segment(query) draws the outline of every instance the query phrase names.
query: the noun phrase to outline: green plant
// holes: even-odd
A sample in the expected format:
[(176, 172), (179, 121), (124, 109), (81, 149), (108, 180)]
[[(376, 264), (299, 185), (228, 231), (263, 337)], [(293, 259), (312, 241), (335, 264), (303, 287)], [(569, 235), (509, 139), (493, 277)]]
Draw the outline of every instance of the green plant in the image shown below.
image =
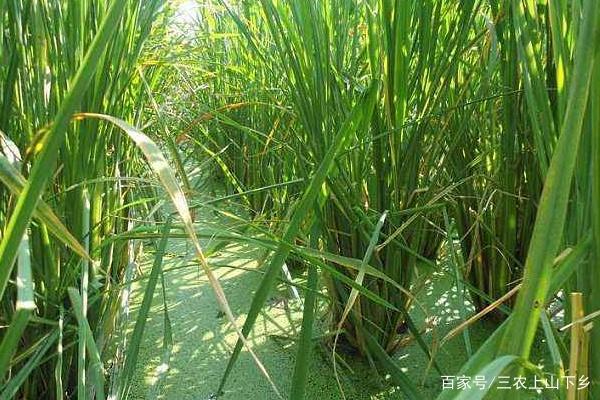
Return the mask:
[[(8, 192), (2, 191), (0, 226), (2, 265), (0, 280), (2, 324), (10, 326), (2, 332), (0, 371), (0, 382), (4, 383), (1, 396), (58, 397), (77, 391), (79, 398), (95, 392), (98, 397), (104, 397), (104, 375), (97, 370), (107, 359), (100, 360), (111, 337), (119, 290), (128, 261), (127, 248), (120, 246), (105, 247), (101, 244), (105, 237), (127, 228), (120, 218), (133, 216), (132, 209), (124, 205), (131, 200), (120, 179), (140, 166), (135, 158), (125, 165), (120, 161), (131, 156), (133, 149), (120, 135), (89, 120), (72, 121), (73, 114), (82, 108), (116, 113), (125, 118), (139, 118), (136, 108), (142, 98), (130, 85), (142, 46), (161, 2), (130, 3), (122, 2), (34, 2), (15, 0), (0, 4), (1, 58), (11, 61), (0, 68), (2, 77), (2, 155), (19, 163), (12, 169), (5, 168), (6, 176), (17, 184)], [(67, 300), (67, 288), (78, 287), (79, 326)], [(99, 372), (90, 376), (89, 385), (83, 381), (87, 370)], [(16, 274), (11, 273), (17, 256), (19, 268)], [(11, 277), (19, 282), (23, 278), (26, 286), (15, 285)], [(62, 223), (52, 210), (65, 219)]]

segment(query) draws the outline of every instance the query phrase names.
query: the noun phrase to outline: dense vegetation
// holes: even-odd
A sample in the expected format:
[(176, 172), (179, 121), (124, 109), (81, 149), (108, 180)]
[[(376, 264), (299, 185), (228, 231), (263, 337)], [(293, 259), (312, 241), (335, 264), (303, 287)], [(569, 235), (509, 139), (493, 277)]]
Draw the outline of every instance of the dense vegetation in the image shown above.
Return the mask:
[[(317, 319), (323, 313), (329, 321), (322, 336), (333, 352), (356, 354), (380, 372), (388, 374), (406, 399), (421, 399), (420, 388), (393, 362), (406, 336), (413, 337), (441, 376), (448, 375), (436, 363), (438, 345), (411, 317), (416, 295), (433, 273), (443, 273), (476, 308), (473, 316), (465, 309), (452, 335), (462, 334), (469, 359), (459, 372), (466, 377), (544, 376), (531, 355), (533, 344), (547, 348), (554, 378), (589, 379), (590, 387), (563, 386), (551, 396), (568, 399), (600, 399), (600, 329), (593, 326), (600, 309), (600, 8), (595, 0), (236, 0), (199, 0), (193, 22), (177, 17), (178, 1), (0, 0), (0, 398), (128, 398), (151, 301), (162, 272), (162, 258), (168, 239), (188, 237), (196, 262), (207, 276), (223, 312), (240, 335), (217, 391), (222, 392), (244, 346), (268, 380), (270, 376), (246, 339), (278, 280), (288, 281), (290, 267), (302, 278), (303, 313), (289, 393), (280, 393), (275, 381), (272, 395), (303, 399)], [(225, 295), (206, 257), (232, 242), (249, 242), (263, 249), (262, 281), (250, 300), (244, 325), (238, 327)], [(141, 273), (136, 264), (149, 247), (155, 256), (132, 334), (127, 334), (130, 283)], [(442, 390), (439, 399), (532, 396), (532, 392), (504, 391), (493, 385), (483, 390), (473, 385), (469, 390)], [(473, 347), (468, 328), (484, 317), (498, 326), (483, 346)], [(235, 221), (226, 228), (194, 221), (206, 209)], [(218, 187), (225, 195), (206, 201), (205, 193)], [(204, 250), (199, 241), (207, 236), (219, 244)], [(325, 296), (326, 310), (316, 304)]]

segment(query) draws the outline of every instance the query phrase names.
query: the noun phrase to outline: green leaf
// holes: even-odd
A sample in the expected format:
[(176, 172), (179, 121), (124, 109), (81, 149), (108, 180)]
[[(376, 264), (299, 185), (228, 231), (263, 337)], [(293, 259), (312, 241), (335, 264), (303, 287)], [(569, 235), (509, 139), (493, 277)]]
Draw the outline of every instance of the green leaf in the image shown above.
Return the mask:
[(19, 246), (18, 265), (18, 269), (16, 278), (17, 294), (17, 299), (14, 313), (11, 322), (0, 343), (0, 378), (5, 375), (9, 367), (11, 359), (17, 348), (30, 317), (35, 309), (34, 294), (34, 290), (32, 277), (29, 239), (29, 235), (26, 231)]
[(394, 361), (385, 351), (366, 329), (362, 329), (369, 348), (375, 359), (377, 359), (384, 369), (384, 370), (390, 374), (394, 383), (398, 385), (401, 390), (406, 396), (408, 399), (415, 400), (424, 400), (424, 398), (408, 376), (398, 367)]
[(34, 212), (38, 202), (46, 186), (48, 179), (52, 176), (59, 153), (59, 149), (65, 138), (68, 125), (94, 75), (94, 73), (113, 34), (119, 27), (119, 22), (127, 4), (125, 1), (114, 1), (111, 5), (94, 38), (70, 86), (69, 92), (60, 107), (48, 132), (41, 143), (42, 149), (34, 163), (28, 180), (16, 203), (14, 211), (9, 220), (6, 228), (5, 235), (0, 243), (0, 298), (2, 298), (14, 265), (18, 250), (19, 244)]
[(503, 356), (496, 359), (477, 372), (474, 376), (481, 376), (485, 377), (485, 382), (487, 383), (484, 388), (477, 387), (476, 385), (471, 385), (464, 390), (461, 390), (459, 394), (455, 398), (455, 400), (478, 400), (483, 399), (485, 395), (489, 392), (492, 387), (491, 383), (495, 381), (498, 376), (508, 367), (519, 360), (519, 357), (508, 355), (507, 356)]
[(119, 398), (127, 399), (130, 388), (132, 378), (136, 368), (140, 345), (142, 341), (145, 327), (153, 299), (158, 278), (162, 273), (163, 258), (168, 241), (171, 224), (171, 219), (167, 220), (162, 229), (162, 237), (157, 248), (153, 264), (149, 275), (141, 305), (136, 320), (133, 331), (127, 347), (123, 369), (119, 378)]
[(208, 264), (195, 230), (186, 198), (177, 181), (174, 172), (158, 147), (151, 139), (142, 132), (126, 122), (114, 117), (100, 114), (88, 113), (82, 113), (80, 117), (101, 119), (109, 122), (120, 128), (130, 137), (145, 156), (150, 167), (158, 177), (182, 221), (185, 230), (194, 247), (194, 251), (197, 259), (208, 279), (217, 299), (219, 305), (238, 335), (240, 346), (245, 345), (262, 374), (266, 377), (275, 393), (280, 397), (279, 391), (262, 363), (256, 355), (246, 337), (238, 327), (221, 285), (219, 281)]
[(57, 339), (59, 335), (57, 330), (46, 336), (41, 342), (32, 357), (24, 364), (10, 381), (4, 386), (3, 390), (0, 394), (0, 400), (5, 400), (14, 399), (18, 391), (32, 371), (39, 367), (40, 363), (52, 345)]
[[(265, 274), (253, 299), (242, 331), (245, 335), (250, 332), (276, 280), (277, 275), (290, 252), (292, 248), (286, 243), (293, 243), (300, 229), (301, 224), (308, 214), (322, 186), (334, 163), (337, 154), (341, 151), (348, 140), (363, 123), (369, 119), (374, 107), (378, 85), (374, 83), (362, 101), (355, 105), (353, 111), (337, 133), (331, 145), (309, 183), (286, 229), (281, 242), (266, 269)], [(235, 347), (219, 386), (218, 393), (222, 391), (241, 350), (242, 344), (239, 340)]]
[[(318, 290), (319, 277), (317, 267), (311, 264), (308, 264), (307, 290), (305, 295), (301, 331), (297, 349), (291, 388), (290, 395), (290, 400), (301, 400), (305, 397), (306, 384), (311, 357), (313, 344), (313, 328), (316, 303), (316, 294)], [(319, 219), (315, 218), (311, 232), (311, 245), (317, 247), (320, 229), (320, 224)]]
[(582, 12), (582, 19), (574, 56), (575, 63), (571, 79), (567, 105), (559, 139), (550, 163), (538, 209), (534, 228), (526, 259), (522, 287), (518, 295), (510, 324), (503, 339), (502, 354), (516, 354), (525, 359), (528, 358), (539, 322), (539, 318), (547, 297), (551, 279), (553, 261), (559, 249), (565, 224), (568, 202), (588, 98), (597, 42), (589, 38), (598, 38), (600, 26), (600, 8), (594, 0), (586, 0)]
[[(40, 199), (33, 213), (33, 217), (47, 225), (48, 229), (55, 237), (81, 257), (85, 259), (91, 260), (87, 252), (79, 242), (64, 225), (61, 221), (55, 214), (47, 203)], [(0, 155), (0, 180), (16, 197), (20, 196), (25, 186), (26, 182), (25, 178), (21, 175), (17, 169), (13, 167), (3, 155)]]
[[(78, 291), (74, 288), (68, 288), (68, 292), (76, 318), (79, 324), (78, 333), (80, 338), (85, 338), (85, 345), (87, 352), (90, 356), (90, 367), (92, 372), (91, 377), (91, 382), (95, 390), (96, 397), (103, 400), (105, 397), (104, 392), (105, 382), (103, 365), (99, 351), (95, 341), (93, 333), (85, 316), (83, 306), (83, 301)], [(86, 369), (85, 365), (78, 365), (78, 369)], [(77, 397), (82, 396), (80, 392)]]

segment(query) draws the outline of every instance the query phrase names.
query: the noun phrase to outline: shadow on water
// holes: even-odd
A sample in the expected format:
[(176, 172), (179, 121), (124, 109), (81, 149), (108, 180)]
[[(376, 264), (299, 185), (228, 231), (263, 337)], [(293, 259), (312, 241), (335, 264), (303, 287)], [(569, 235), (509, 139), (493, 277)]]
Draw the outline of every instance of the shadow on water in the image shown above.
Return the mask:
[[(161, 399), (211, 399), (215, 392), (237, 338), (229, 323), (219, 310), (214, 294), (206, 278), (197, 265), (189, 264), (184, 240), (172, 240), (164, 261), (166, 292), (169, 316), (171, 320), (174, 346), (165, 378), (157, 384), (157, 372), (160, 368), (163, 342), (163, 301), (160, 283), (157, 287), (141, 347), (132, 394), (132, 398), (146, 398), (151, 391), (157, 390)], [(287, 289), (280, 287), (261, 314), (249, 339), (258, 355), (282, 392), (289, 392), (295, 356), (295, 341), (301, 318), (301, 308), (297, 301), (287, 299)], [(251, 299), (261, 279), (260, 268), (256, 261), (262, 253), (245, 245), (230, 245), (209, 260), (222, 284), (238, 323), (241, 327)], [(429, 342), (439, 340), (460, 318), (455, 318), (458, 300), (447, 279), (434, 275), (420, 296), (427, 315), (415, 309), (412, 313), (421, 326), (427, 316), (438, 316), (438, 326), (423, 336)], [(389, 385), (365, 364), (349, 357), (345, 357), (352, 369), (352, 373), (338, 363), (338, 368), (346, 397), (350, 399), (403, 399), (401, 393)], [(222, 399), (276, 399), (268, 381), (260, 374), (248, 352), (244, 351), (234, 369)], [(426, 398), (433, 398), (441, 389), (439, 374), (428, 367), (428, 359), (416, 344), (412, 343), (399, 350), (395, 358), (400, 366), (422, 389)], [(316, 341), (307, 390), (306, 399), (340, 399), (328, 351)], [(438, 359), (445, 374), (454, 374), (467, 357), (460, 334), (441, 350)], [(478, 325), (470, 332), (475, 347), (487, 338), (492, 327)], [(132, 322), (143, 295), (145, 279), (136, 282), (132, 304)], [(148, 262), (142, 269), (146, 274), (150, 267)]]

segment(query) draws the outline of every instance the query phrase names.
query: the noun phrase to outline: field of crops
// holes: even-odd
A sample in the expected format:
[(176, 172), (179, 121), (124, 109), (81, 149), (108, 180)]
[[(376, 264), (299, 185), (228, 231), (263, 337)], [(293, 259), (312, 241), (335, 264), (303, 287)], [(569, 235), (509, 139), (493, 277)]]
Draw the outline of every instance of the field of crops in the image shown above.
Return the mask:
[(600, 135), (600, 2), (591, 0), (0, 0), (0, 399), (124, 399), (131, 398), (248, 399), (537, 399), (600, 400)]

